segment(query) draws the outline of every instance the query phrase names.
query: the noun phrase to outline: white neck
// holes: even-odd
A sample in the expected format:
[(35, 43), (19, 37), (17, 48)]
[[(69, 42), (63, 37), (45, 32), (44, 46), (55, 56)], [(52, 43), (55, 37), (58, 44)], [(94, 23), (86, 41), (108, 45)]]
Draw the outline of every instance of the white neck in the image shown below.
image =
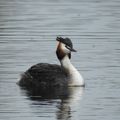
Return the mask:
[(69, 79), (68, 84), (70, 86), (84, 86), (84, 81), (82, 77), (75, 67), (72, 65), (68, 56), (67, 54), (60, 62), (61, 62), (61, 65), (67, 74), (68, 76), (68, 81)]

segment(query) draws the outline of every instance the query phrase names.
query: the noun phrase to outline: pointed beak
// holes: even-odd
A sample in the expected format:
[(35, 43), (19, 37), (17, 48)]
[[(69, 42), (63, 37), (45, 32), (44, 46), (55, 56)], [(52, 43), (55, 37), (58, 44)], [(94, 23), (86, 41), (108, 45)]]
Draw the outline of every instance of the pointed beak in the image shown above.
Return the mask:
[(74, 49), (69, 47), (66, 48), (68, 49), (72, 52), (78, 52)]
[(77, 52), (75, 49), (71, 48), (70, 51), (73, 52)]

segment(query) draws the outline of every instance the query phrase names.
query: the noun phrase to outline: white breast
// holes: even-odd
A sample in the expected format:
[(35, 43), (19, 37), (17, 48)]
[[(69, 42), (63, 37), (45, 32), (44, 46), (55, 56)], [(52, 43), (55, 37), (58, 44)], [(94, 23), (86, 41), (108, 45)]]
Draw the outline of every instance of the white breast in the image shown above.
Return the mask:
[(68, 81), (69, 79), (68, 83), (70, 83), (67, 85), (72, 86), (83, 86), (84, 85), (84, 81), (82, 76), (81, 75), (77, 70), (71, 63), (70, 60), (67, 55), (61, 60), (61, 65), (65, 70), (68, 74)]

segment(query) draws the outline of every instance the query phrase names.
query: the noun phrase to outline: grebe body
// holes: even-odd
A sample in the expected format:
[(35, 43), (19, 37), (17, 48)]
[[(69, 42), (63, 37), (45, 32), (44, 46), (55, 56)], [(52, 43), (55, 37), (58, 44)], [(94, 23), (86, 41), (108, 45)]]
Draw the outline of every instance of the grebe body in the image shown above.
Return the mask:
[(66, 86), (84, 86), (85, 84), (83, 79), (81, 75), (77, 70), (72, 64), (70, 61), (71, 57), (71, 52), (75, 52), (77, 51), (73, 49), (73, 45), (70, 39), (69, 38), (65, 38), (57, 37), (57, 39), (56, 39), (58, 42), (56, 53), (57, 57), (59, 60), (61, 65), (51, 64), (45, 63), (41, 63), (34, 65), (25, 72), (22, 76), (19, 82), (19, 85), (23, 87), (30, 88), (47, 88), (51, 87)]

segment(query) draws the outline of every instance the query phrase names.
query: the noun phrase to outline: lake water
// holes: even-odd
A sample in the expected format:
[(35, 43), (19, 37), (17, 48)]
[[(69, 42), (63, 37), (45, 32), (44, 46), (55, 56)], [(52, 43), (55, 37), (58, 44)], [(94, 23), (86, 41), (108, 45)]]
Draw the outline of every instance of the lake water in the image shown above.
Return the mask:
[[(120, 1), (118, 0), (55, 0), (0, 0), (0, 120), (70, 120), (120, 120)], [(40, 62), (55, 63), (59, 64), (55, 54), (56, 44), (55, 40), (57, 36), (67, 37), (71, 38), (74, 45), (78, 52), (73, 54), (72, 55), (72, 62), (77, 68), (81, 73), (85, 80), (86, 85), (85, 89), (79, 88), (69, 88), (69, 94), (63, 97), (59, 97), (57, 90), (55, 94), (43, 97), (37, 96), (28, 95), (27, 91), (21, 89), (16, 83), (20, 78), (20, 74), (26, 70), (32, 65)]]

